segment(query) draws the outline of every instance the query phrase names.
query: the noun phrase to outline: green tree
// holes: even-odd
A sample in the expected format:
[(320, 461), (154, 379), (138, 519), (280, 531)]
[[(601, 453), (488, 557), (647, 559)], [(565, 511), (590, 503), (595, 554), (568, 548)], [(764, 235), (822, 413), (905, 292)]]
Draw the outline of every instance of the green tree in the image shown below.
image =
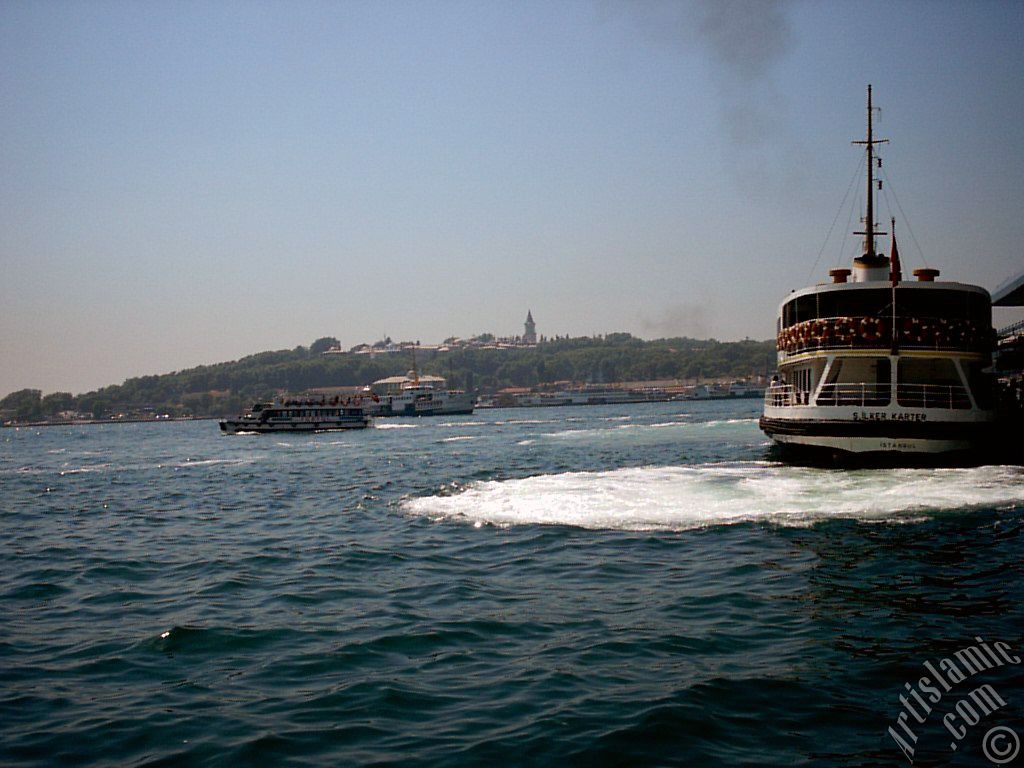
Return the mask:
[(42, 397), (40, 404), (42, 413), (48, 417), (53, 417), (63, 411), (73, 410), (75, 403), (75, 398), (71, 393), (65, 392), (55, 392)]
[(340, 344), (339, 340), (333, 337), (323, 337), (313, 341), (309, 348), (309, 354), (312, 356), (318, 356), (331, 349), (340, 348)]
[(41, 391), (36, 389), (22, 389), (8, 395), (0, 401), (0, 410), (12, 412), (15, 418), (21, 421), (36, 419), (42, 417)]

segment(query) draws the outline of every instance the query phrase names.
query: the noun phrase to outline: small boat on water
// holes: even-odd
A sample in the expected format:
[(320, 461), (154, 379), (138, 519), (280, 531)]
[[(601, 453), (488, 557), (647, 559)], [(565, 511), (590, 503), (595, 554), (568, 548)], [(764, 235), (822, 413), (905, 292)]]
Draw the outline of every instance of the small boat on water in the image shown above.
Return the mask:
[(778, 374), (766, 391), (760, 427), (785, 453), (812, 459), (928, 464), (971, 459), (996, 433), (991, 365), (994, 336), (990, 294), (976, 285), (936, 280), (938, 269), (914, 269), (915, 282), (903, 280), (896, 240), (892, 235), (889, 257), (876, 251), (875, 237), (888, 233), (878, 231), (873, 208), (874, 146), (884, 141), (873, 137), (871, 91), (869, 85), (867, 140), (855, 142), (867, 146), (867, 193), (864, 223), (862, 255), (853, 260), (853, 269), (831, 269), (832, 282), (792, 292), (780, 306), (777, 319)]
[(278, 399), (270, 403), (256, 403), (246, 412), (234, 419), (226, 419), (219, 422), (221, 431), (226, 434), (286, 432), (318, 432), (367, 428), (372, 422), (363, 401), (368, 405), (371, 399), (358, 397), (344, 398), (335, 397), (329, 400), (325, 398), (319, 400), (303, 399)]

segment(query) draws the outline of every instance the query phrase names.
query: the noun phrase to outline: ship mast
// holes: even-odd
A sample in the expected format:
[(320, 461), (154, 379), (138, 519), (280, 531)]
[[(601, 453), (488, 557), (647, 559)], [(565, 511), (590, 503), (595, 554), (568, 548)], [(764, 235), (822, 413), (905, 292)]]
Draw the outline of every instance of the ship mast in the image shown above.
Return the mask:
[(876, 235), (884, 235), (886, 232), (875, 232), (873, 199), (874, 183), (873, 171), (874, 163), (873, 145), (887, 143), (888, 139), (877, 140), (873, 138), (872, 87), (869, 83), (867, 87), (867, 141), (853, 141), (854, 144), (866, 145), (867, 159), (867, 189), (865, 227), (863, 232), (857, 232), (853, 234), (864, 235), (864, 256), (874, 258), (876, 254), (874, 239)]

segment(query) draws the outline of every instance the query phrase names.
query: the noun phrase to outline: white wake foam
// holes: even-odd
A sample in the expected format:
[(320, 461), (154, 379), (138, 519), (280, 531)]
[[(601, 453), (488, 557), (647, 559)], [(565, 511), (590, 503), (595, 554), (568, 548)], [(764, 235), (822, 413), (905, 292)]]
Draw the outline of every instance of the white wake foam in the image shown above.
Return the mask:
[(594, 438), (619, 440), (623, 434), (629, 434), (642, 436), (653, 434), (655, 430), (673, 430), (681, 434), (697, 434), (708, 429), (739, 426), (746, 428), (757, 425), (757, 419), (733, 419), (698, 422), (682, 419), (648, 424), (640, 423), (620, 423), (608, 426), (585, 428), (572, 428), (542, 433), (542, 437), (555, 440), (584, 440)]
[(785, 526), (806, 526), (828, 518), (908, 522), (930, 513), (980, 507), (1001, 507), (1024, 504), (1024, 468), (995, 466), (966, 469), (833, 471), (784, 466), (763, 461), (683, 467), (656, 467), (543, 475), (514, 480), (477, 482), (458, 494), (408, 499), (402, 504), (407, 511), (437, 519), (459, 519), (482, 525), (555, 524), (595, 529), (652, 530), (680, 530), (762, 520)]

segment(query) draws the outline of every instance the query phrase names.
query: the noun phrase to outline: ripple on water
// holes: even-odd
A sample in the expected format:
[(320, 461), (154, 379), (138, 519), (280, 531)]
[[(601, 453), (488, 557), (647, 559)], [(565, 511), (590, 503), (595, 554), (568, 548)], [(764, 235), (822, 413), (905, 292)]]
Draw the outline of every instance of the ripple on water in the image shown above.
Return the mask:
[[(1000, 467), (934, 471), (834, 472), (769, 464), (755, 423), (756, 403), (709, 403), (485, 412), (468, 419), (378, 421), (378, 428), (351, 434), (228, 438), (211, 423), (130, 425), (4, 433), (0, 449), (4, 567), (0, 571), (0, 763), (14, 765), (452, 764), (791, 765), (852, 766), (902, 764), (904, 755), (884, 741), (904, 681), (917, 679), (922, 661), (948, 657), (976, 635), (1024, 648), (1018, 598), (1024, 589), (1024, 477), (1019, 469)], [(1019, 666), (986, 677), (999, 692), (1021, 690)]]

